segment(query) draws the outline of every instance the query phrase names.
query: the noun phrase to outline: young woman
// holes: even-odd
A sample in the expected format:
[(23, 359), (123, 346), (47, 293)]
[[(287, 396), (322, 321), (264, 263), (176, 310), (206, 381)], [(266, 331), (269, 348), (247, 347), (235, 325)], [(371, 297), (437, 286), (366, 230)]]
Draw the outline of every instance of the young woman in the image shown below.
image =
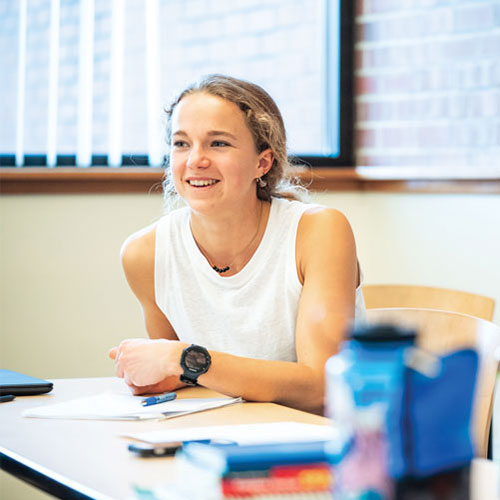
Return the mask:
[(167, 111), (170, 152), (165, 189), (167, 194), (174, 190), (184, 200), (186, 207), (172, 211), (153, 225), (131, 236), (122, 248), (122, 262), (129, 285), (142, 306), (149, 339), (129, 339), (112, 349), (109, 356), (115, 360), (117, 376), (123, 377), (135, 394), (170, 391), (188, 384), (199, 384), (223, 393), (254, 401), (270, 401), (321, 414), (324, 400), (324, 366), (327, 359), (336, 352), (349, 324), (364, 313), (354, 238), (348, 220), (336, 210), (297, 201), (300, 190), (284, 180), (288, 164), (285, 130), (280, 112), (271, 97), (261, 88), (251, 83), (220, 75), (212, 75), (183, 91)]

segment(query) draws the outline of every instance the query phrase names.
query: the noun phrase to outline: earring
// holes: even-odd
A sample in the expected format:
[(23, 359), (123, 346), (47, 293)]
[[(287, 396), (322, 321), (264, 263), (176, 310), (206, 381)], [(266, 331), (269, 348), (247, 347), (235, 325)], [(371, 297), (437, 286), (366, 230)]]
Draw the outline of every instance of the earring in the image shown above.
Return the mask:
[(257, 182), (258, 187), (263, 188), (267, 186), (267, 182), (260, 177), (256, 179), (256, 184)]

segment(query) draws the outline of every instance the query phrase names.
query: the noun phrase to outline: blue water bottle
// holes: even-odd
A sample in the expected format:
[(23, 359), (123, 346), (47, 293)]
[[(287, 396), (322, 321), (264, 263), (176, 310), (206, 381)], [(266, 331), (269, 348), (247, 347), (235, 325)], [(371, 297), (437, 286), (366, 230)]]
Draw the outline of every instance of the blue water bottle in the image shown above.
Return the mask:
[(345, 500), (374, 500), (394, 498), (394, 482), (389, 474), (389, 460), (387, 432), (387, 418), (390, 407), (393, 412), (393, 402), (401, 401), (404, 387), (405, 355), (415, 342), (416, 332), (388, 325), (366, 325), (356, 327), (350, 332), (350, 337), (343, 345), (340, 352), (326, 362), (327, 412), (337, 432), (337, 437), (328, 446), (333, 465), (333, 498)]

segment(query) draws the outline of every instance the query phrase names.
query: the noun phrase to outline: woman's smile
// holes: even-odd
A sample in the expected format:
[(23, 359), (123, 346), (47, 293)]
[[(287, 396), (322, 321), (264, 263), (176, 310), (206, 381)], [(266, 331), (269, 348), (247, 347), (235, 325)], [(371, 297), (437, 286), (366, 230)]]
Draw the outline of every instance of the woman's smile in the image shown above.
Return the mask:
[(191, 178), (186, 180), (186, 181), (190, 186), (198, 189), (211, 187), (218, 183), (220, 181), (216, 179), (196, 178)]

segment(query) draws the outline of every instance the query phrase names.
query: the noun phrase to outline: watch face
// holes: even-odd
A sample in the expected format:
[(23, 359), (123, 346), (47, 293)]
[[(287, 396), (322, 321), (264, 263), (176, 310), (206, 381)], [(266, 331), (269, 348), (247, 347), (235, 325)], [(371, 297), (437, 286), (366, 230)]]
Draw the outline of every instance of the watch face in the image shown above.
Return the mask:
[(202, 352), (194, 349), (190, 349), (186, 354), (184, 361), (186, 366), (190, 371), (194, 372), (198, 372), (206, 368), (207, 363), (207, 359), (206, 354)]

